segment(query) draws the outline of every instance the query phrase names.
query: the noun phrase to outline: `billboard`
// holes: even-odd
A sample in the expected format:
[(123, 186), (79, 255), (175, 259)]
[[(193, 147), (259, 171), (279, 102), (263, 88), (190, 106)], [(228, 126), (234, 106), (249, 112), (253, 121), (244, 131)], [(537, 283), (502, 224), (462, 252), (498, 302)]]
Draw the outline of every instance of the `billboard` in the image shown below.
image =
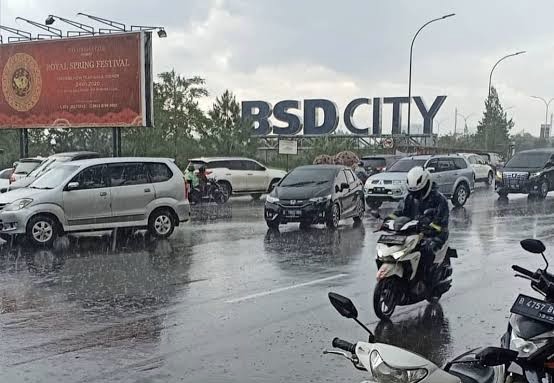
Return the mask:
[(151, 33), (133, 32), (85, 37), (0, 44), (0, 71), (2, 88), (0, 92), (0, 128), (104, 127), (152, 126), (152, 88)]

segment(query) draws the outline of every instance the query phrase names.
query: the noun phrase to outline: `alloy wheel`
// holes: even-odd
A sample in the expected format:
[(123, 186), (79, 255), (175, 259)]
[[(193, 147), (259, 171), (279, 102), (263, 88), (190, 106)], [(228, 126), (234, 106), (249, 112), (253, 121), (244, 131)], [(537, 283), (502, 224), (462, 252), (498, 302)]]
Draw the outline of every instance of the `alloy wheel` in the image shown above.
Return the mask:
[(31, 230), (32, 235), (35, 240), (40, 243), (46, 243), (52, 238), (53, 234), (53, 229), (52, 225), (48, 222), (44, 221), (37, 221), (33, 226)]
[(160, 215), (155, 219), (154, 223), (154, 227), (156, 231), (159, 235), (166, 235), (170, 230), (172, 225), (171, 222), (171, 218), (166, 215)]

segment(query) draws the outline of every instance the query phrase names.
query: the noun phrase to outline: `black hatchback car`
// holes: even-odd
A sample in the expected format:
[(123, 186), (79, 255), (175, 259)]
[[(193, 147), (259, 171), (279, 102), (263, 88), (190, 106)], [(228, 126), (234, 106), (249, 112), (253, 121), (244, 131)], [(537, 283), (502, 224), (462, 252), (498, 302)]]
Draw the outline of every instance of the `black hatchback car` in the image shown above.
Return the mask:
[(300, 222), (301, 226), (306, 226), (311, 224), (324, 223), (331, 228), (337, 228), (340, 220), (352, 217), (356, 221), (361, 221), (365, 211), (365, 207), (362, 183), (354, 174), (350, 168), (338, 165), (312, 165), (298, 167), (289, 172), (270, 193), (266, 199), (264, 217), (269, 228), (277, 228), (281, 224), (292, 222)]
[(545, 148), (541, 149), (527, 150), (516, 153), (505, 165), (501, 170), (497, 170), (496, 175), (496, 190), (500, 197), (505, 197), (511, 193), (522, 193), (541, 198), (545, 198), (549, 191), (554, 190), (554, 148)]

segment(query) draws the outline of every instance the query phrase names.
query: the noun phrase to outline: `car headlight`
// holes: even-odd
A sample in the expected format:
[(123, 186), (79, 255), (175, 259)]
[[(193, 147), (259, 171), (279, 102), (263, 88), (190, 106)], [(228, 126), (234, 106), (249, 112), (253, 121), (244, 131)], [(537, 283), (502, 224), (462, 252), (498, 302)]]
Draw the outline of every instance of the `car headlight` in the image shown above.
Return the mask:
[(6, 206), (3, 211), (15, 211), (20, 210), (26, 207), (33, 202), (33, 199), (27, 198), (23, 198), (14, 201)]
[(503, 177), (503, 173), (501, 171), (497, 170), (496, 172), (496, 176), (498, 179), (502, 179)]
[(268, 195), (266, 198), (266, 202), (271, 203), (275, 203), (279, 201), (279, 198), (271, 196), (272, 195)]
[(330, 200), (331, 198), (331, 194), (328, 195), (323, 197), (318, 197), (309, 199), (310, 202), (318, 203), (322, 203)]
[(422, 380), (427, 376), (428, 372), (425, 368), (411, 369), (401, 369), (393, 368), (387, 365), (376, 350), (373, 350), (370, 355), (370, 365), (372, 374), (376, 381), (386, 383), (416, 383)]
[(394, 185), (400, 185), (404, 182), (401, 180), (393, 180), (392, 183)]
[(541, 172), (533, 172), (535, 173), (530, 173), (530, 177), (532, 178), (533, 177), (537, 177), (541, 175)]

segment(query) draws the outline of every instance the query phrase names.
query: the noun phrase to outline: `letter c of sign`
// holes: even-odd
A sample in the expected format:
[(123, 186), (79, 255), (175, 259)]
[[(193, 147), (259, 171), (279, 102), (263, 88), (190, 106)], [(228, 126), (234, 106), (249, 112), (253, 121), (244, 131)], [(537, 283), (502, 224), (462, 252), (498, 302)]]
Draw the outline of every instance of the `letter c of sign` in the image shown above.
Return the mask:
[(371, 100), (367, 98), (358, 98), (353, 100), (349, 103), (345, 109), (343, 117), (344, 119), (344, 123), (347, 129), (354, 134), (359, 135), (368, 135), (369, 131), (369, 128), (361, 129), (357, 128), (352, 121), (353, 116), (356, 110), (359, 106), (364, 104), (371, 105)]

